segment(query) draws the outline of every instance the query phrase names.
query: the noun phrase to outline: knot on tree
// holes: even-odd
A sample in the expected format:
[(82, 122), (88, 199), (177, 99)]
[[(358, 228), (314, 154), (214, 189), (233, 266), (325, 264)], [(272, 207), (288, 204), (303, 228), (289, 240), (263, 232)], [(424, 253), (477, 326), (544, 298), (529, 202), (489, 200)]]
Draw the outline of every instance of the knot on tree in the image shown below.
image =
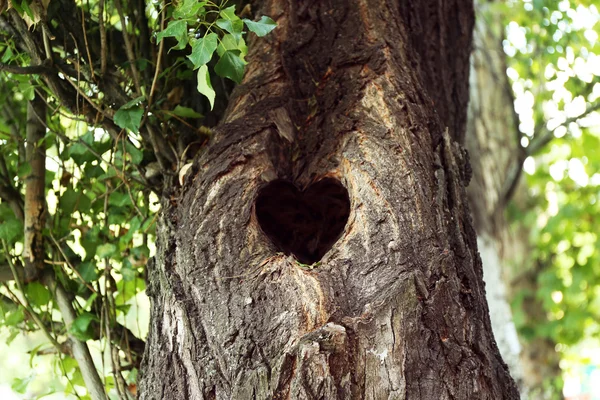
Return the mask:
[(256, 199), (255, 208), (256, 217), (262, 230), (276, 246), (284, 253), (294, 255), (298, 261), (307, 264), (312, 264), (320, 260), (339, 238), (344, 230), (350, 211), (350, 202), (348, 191), (336, 178), (324, 178), (301, 191), (293, 183), (283, 180), (274, 180), (260, 190)]

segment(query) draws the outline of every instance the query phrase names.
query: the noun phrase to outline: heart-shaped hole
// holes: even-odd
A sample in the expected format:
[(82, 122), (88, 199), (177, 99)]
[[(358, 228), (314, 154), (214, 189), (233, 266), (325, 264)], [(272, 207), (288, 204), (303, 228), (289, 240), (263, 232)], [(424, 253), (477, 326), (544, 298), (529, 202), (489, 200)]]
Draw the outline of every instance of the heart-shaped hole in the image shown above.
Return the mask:
[(271, 182), (259, 191), (255, 205), (256, 216), (262, 230), (279, 249), (287, 254), (293, 254), (301, 263), (312, 264), (320, 260), (338, 239), (341, 235), (348, 219), (350, 208), (350, 202), (347, 190), (336, 178), (324, 178), (301, 191), (291, 182), (283, 180), (276, 180)]

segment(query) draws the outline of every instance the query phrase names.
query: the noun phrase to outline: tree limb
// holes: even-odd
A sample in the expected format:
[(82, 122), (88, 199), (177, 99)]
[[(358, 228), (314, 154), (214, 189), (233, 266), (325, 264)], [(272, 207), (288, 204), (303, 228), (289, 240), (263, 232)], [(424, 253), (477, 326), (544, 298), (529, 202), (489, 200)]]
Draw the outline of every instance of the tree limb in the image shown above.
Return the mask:
[(569, 124), (575, 122), (595, 111), (600, 110), (600, 102), (595, 102), (588, 105), (583, 113), (575, 117), (568, 118), (561, 124), (552, 130), (547, 128), (547, 124), (543, 124), (537, 127), (534, 132), (533, 138), (530, 143), (518, 156), (516, 162), (512, 164), (509, 171), (504, 185), (501, 191), (501, 200), (499, 206), (504, 207), (510, 200), (516, 188), (522, 172), (523, 164), (528, 157), (535, 155), (555, 138), (554, 133), (557, 128), (562, 127), (568, 127)]
[[(81, 371), (84, 381), (92, 399), (95, 400), (106, 400), (107, 396), (104, 389), (104, 386), (96, 369), (88, 347), (86, 343), (80, 340), (70, 333), (68, 335), (72, 344), (73, 356), (77, 362)], [(70, 296), (64, 288), (55, 278), (53, 271), (47, 271), (42, 278), (43, 283), (53, 292), (55, 298), (63, 319), (68, 329), (77, 318), (77, 314), (71, 302)]]
[(57, 72), (52, 68), (44, 65), (20, 66), (9, 65), (4, 63), (0, 63), (0, 71), (8, 72), (14, 74), (28, 75), (29, 74), (47, 74)]
[(528, 157), (536, 154), (547, 144), (554, 138), (554, 132), (557, 128), (562, 126), (567, 127), (571, 123), (576, 122), (580, 119), (599, 109), (600, 109), (600, 102), (596, 102), (588, 105), (583, 113), (575, 117), (568, 118), (560, 125), (553, 130), (549, 130), (546, 124), (541, 125), (535, 130), (532, 141), (526, 149)]

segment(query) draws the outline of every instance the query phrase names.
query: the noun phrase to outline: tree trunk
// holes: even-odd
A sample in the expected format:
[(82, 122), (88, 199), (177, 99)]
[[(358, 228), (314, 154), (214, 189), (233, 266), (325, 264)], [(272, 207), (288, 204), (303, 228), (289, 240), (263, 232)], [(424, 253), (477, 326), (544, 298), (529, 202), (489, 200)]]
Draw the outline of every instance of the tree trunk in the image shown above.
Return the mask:
[(527, 263), (527, 254), (532, 251), (528, 238), (531, 227), (516, 223), (511, 228), (506, 220), (506, 207), (511, 200), (518, 208), (529, 202), (527, 189), (519, 177), (526, 151), (519, 143), (521, 136), (518, 125), (518, 117), (514, 111), (512, 90), (506, 74), (506, 56), (502, 47), (504, 32), (503, 18), (493, 11), (496, 2), (476, 2), (477, 12), (477, 22), (474, 30), (469, 109), (466, 143), (474, 173), (468, 192), (478, 238), (478, 244), (483, 263), (486, 292), (494, 334), (503, 358), (508, 365), (512, 376), (517, 382), (523, 398), (547, 399), (562, 396), (548, 392), (549, 380), (560, 379), (559, 356), (555, 350), (555, 343), (549, 339), (526, 340), (521, 349), (508, 300), (518, 294), (525, 296), (521, 307), (529, 326), (543, 323), (546, 315), (540, 300), (536, 298), (538, 266)]
[(482, 269), (464, 189), (471, 171), (461, 145), (467, 116), (469, 57), (473, 12), (470, 1), (375, 2), (353, 1), (289, 2), (270, 0), (262, 11), (279, 22), (273, 36), (251, 42), (248, 70), (207, 150), (197, 158), (182, 187), (166, 194), (157, 234), (159, 253), (149, 268), (148, 292), (152, 300), (152, 321), (142, 369), (140, 399), (516, 399), (519, 395), (493, 340), (482, 278)]
[(505, 55), (502, 46), (504, 26), (500, 17), (488, 9), (496, 3), (476, 2), (477, 14), (473, 40), (470, 81), (470, 97), (466, 141), (473, 170), (473, 180), (468, 188), (468, 194), (478, 237), (478, 244), (482, 259), (487, 298), (494, 335), (503, 358), (509, 367), (512, 376), (517, 382), (522, 396), (527, 392), (523, 380), (523, 374), (520, 358), (521, 349), (507, 296), (504, 280), (509, 276), (508, 271), (514, 238), (509, 229), (505, 216), (505, 206), (508, 200), (504, 197), (508, 187), (512, 187), (509, 173), (520, 160), (518, 118), (513, 109), (513, 95), (506, 73)]

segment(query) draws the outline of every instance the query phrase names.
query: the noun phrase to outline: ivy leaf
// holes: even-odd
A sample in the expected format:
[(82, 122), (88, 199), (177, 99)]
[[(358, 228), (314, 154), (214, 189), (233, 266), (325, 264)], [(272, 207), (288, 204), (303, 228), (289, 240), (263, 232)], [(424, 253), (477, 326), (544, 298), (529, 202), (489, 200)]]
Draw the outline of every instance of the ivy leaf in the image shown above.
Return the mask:
[(198, 68), (204, 65), (210, 61), (214, 52), (217, 48), (217, 41), (218, 37), (216, 33), (213, 32), (198, 40), (192, 38), (191, 44), (192, 50), (191, 54), (187, 56), (190, 59), (194, 66), (194, 69)]
[(24, 179), (32, 172), (32, 168), (30, 164), (23, 164), (18, 168), (17, 173), (17, 174), (20, 178)]
[(127, 108), (121, 107), (115, 114), (113, 119), (116, 125), (123, 129), (127, 129), (138, 134), (143, 114), (143, 110), (140, 106), (132, 108)]
[(170, 50), (175, 49), (182, 49), (186, 46), (188, 41), (187, 30), (187, 22), (184, 20), (170, 21), (168, 25), (164, 30), (157, 33), (157, 43), (160, 43), (161, 40), (166, 37), (174, 37), (178, 41), (177, 45), (172, 47)]
[(81, 276), (85, 282), (90, 282), (95, 280), (98, 279), (99, 275), (93, 262), (84, 262), (79, 266), (78, 270)]
[(35, 95), (35, 86), (28, 82), (22, 82), (18, 84), (19, 91), (23, 96), (25, 99), (30, 101), (34, 99)]
[(139, 105), (143, 100), (145, 96), (140, 96), (128, 102), (122, 106), (120, 108), (115, 114), (113, 119), (116, 125), (123, 129), (128, 129), (134, 133), (138, 133), (141, 122), (143, 114), (143, 109)]
[(63, 210), (75, 210), (77, 204), (78, 196), (76, 192), (71, 188), (69, 187), (63, 194), (60, 198), (59, 204)]
[(241, 22), (240, 18), (235, 14), (235, 5), (226, 8), (220, 11), (219, 15), (220, 15), (222, 19), (232, 21), (239, 21)]
[(131, 162), (135, 164), (139, 164), (142, 162), (143, 158), (143, 152), (132, 144), (128, 142), (127, 144), (126, 142), (126, 150), (128, 154), (129, 154), (131, 158)]
[(92, 321), (99, 320), (97, 316), (88, 312), (84, 312), (75, 319), (68, 331), (77, 338), (84, 341), (89, 339), (93, 336), (87, 331)]
[(131, 200), (128, 194), (129, 193), (117, 192), (119, 191), (114, 191), (109, 197), (109, 205), (117, 207), (120, 207), (131, 206), (132, 204)]
[(172, 110), (172, 114), (185, 118), (201, 118), (204, 116), (203, 115), (190, 108), (177, 105), (173, 111)]
[(51, 295), (49, 291), (45, 286), (38, 282), (35, 281), (30, 283), (25, 286), (25, 290), (26, 296), (30, 303), (36, 306), (40, 306), (45, 305), (50, 301)]
[(18, 393), (25, 394), (26, 391), (29, 384), (33, 379), (33, 375), (31, 375), (25, 378), (14, 378), (11, 385), (11, 389)]
[(96, 251), (96, 255), (100, 258), (110, 257), (111, 256), (115, 253), (117, 249), (115, 245), (113, 244), (107, 243), (101, 245), (97, 247)]
[[(125, 104), (120, 108), (124, 109), (129, 109), (139, 104), (143, 101), (145, 97), (144, 96), (140, 96), (136, 98), (135, 98)], [(84, 139), (87, 142), (90, 144), (88, 141), (89, 139), (88, 137), (88, 140)]]
[(224, 52), (219, 61), (215, 66), (215, 71), (219, 76), (226, 77), (230, 79), (239, 84), (242, 80), (244, 73), (244, 69), (245, 63), (239, 56), (240, 53), (239, 50), (229, 50)]
[(24, 320), (25, 316), (24, 317), (24, 312), (22, 308), (18, 309), (10, 312), (5, 315), (4, 320), (4, 325), (7, 326), (15, 326)]
[(207, 97), (210, 103), (211, 109), (213, 109), (215, 96), (216, 94), (212, 86), (208, 69), (208, 68), (205, 64), (199, 68), (197, 77), (198, 81), (197, 89), (199, 93), (200, 93)]
[(248, 19), (244, 19), (243, 21), (246, 25), (250, 31), (254, 32), (257, 36), (262, 37), (266, 36), (269, 33), (276, 28), (277, 24), (271, 18), (266, 16), (262, 16), (259, 21), (255, 22)]
[(184, 0), (175, 10), (173, 13), (173, 17), (177, 19), (189, 19), (194, 18), (200, 13), (204, 11), (203, 8), (207, 3), (207, 1), (203, 1), (199, 2), (196, 0)]
[(223, 36), (217, 48), (217, 52), (219, 56), (222, 56), (226, 51), (231, 50), (236, 50), (240, 52), (239, 56), (245, 63), (244, 57), (247, 53), (248, 50), (245, 42), (242, 37), (238, 38), (231, 34), (227, 34)]
[(13, 55), (14, 55), (12, 50), (10, 47), (6, 47), (6, 48), (3, 55), (0, 59), (1, 62), (6, 63), (12, 59)]
[(221, 18), (215, 21), (216, 25), (222, 29), (225, 30), (233, 35), (237, 38), (241, 38), (243, 30), (243, 23), (241, 19), (235, 14), (235, 5), (234, 5), (222, 10), (220, 13)]
[(12, 219), (7, 221), (0, 224), (0, 239), (4, 239), (8, 242), (11, 242), (18, 237), (23, 234), (23, 226), (22, 222), (16, 219)]

